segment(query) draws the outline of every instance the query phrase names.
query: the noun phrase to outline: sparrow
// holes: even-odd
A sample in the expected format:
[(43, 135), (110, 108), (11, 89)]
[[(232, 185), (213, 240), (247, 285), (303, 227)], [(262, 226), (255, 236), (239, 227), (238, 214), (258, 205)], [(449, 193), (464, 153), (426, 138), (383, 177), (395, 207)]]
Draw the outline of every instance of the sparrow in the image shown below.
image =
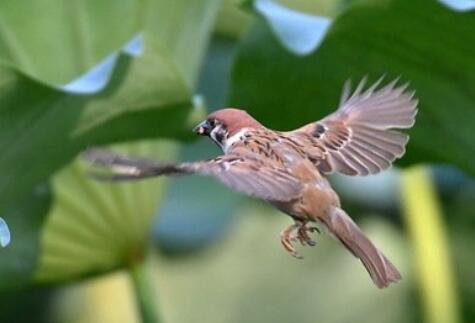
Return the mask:
[(407, 129), (414, 125), (418, 102), (414, 97), (414, 92), (407, 90), (408, 84), (397, 86), (398, 80), (381, 87), (382, 78), (365, 90), (366, 79), (362, 80), (352, 93), (350, 82), (345, 83), (339, 106), (335, 112), (318, 121), (310, 123), (292, 131), (275, 131), (264, 126), (243, 110), (232, 108), (221, 109), (212, 113), (193, 130), (199, 135), (207, 136), (222, 149), (223, 154), (211, 160), (173, 164), (126, 157), (103, 149), (93, 148), (83, 152), (83, 158), (96, 165), (109, 167), (113, 174), (101, 175), (96, 172), (95, 177), (104, 180), (130, 180), (161, 176), (200, 174), (212, 176), (231, 189), (265, 201), (292, 218), (293, 223), (281, 232), (280, 239), (283, 246), (293, 257), (301, 258), (295, 247), (296, 243), (309, 246), (316, 245), (310, 234), (324, 228), (356, 257), (360, 259), (377, 287), (383, 288), (402, 279), (399, 271), (371, 241), (341, 207), (339, 196), (332, 188), (327, 178), (332, 172), (352, 176), (363, 176), (376, 174), (391, 167), (392, 163), (403, 155), (410, 136), (393, 129)]

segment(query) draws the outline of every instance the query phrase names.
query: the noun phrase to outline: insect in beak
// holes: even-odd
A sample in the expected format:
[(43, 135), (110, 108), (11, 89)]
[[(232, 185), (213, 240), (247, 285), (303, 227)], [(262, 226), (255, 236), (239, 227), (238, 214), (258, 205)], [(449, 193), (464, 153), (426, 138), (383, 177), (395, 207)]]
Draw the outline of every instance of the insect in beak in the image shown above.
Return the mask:
[(193, 130), (196, 134), (201, 135), (209, 135), (211, 128), (207, 120), (205, 120), (196, 126)]

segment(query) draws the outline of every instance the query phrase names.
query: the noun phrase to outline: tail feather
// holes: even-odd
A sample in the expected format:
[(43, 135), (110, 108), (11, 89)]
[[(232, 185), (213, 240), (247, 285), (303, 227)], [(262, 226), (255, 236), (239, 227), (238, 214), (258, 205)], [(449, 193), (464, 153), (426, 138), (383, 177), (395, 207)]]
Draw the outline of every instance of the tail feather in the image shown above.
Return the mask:
[(358, 258), (360, 259), (374, 282), (380, 288), (385, 288), (391, 283), (397, 282), (401, 279), (401, 275), (395, 266), (381, 253), (352, 220), (342, 209), (334, 207), (330, 212), (328, 218), (325, 223), (329, 230), (335, 237), (341, 241), (344, 246)]

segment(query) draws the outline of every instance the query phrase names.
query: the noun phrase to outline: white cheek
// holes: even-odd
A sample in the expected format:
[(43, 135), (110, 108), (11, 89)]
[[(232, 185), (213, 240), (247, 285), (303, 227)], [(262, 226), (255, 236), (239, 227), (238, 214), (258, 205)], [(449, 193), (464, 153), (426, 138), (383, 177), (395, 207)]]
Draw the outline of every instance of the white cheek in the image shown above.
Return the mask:
[(223, 151), (226, 153), (232, 146), (235, 143), (242, 140), (245, 133), (246, 133), (247, 129), (245, 128), (243, 128), (235, 134), (227, 139), (222, 147)]
[(210, 132), (210, 136), (212, 140), (218, 143), (216, 139), (216, 128), (215, 128)]

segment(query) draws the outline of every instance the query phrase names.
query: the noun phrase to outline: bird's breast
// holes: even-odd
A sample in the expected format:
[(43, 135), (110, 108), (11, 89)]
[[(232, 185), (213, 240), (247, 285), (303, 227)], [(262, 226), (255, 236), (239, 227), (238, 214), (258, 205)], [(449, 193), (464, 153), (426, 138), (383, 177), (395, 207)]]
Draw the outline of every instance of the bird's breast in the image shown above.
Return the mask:
[(314, 167), (309, 165), (306, 162), (294, 167), (291, 171), (293, 175), (298, 178), (303, 185), (303, 189), (299, 197), (291, 201), (273, 203), (278, 209), (290, 215), (295, 218), (310, 220), (316, 220), (325, 216), (331, 206), (340, 206), (340, 202), (338, 196), (331, 186), (328, 180), (317, 171)]

